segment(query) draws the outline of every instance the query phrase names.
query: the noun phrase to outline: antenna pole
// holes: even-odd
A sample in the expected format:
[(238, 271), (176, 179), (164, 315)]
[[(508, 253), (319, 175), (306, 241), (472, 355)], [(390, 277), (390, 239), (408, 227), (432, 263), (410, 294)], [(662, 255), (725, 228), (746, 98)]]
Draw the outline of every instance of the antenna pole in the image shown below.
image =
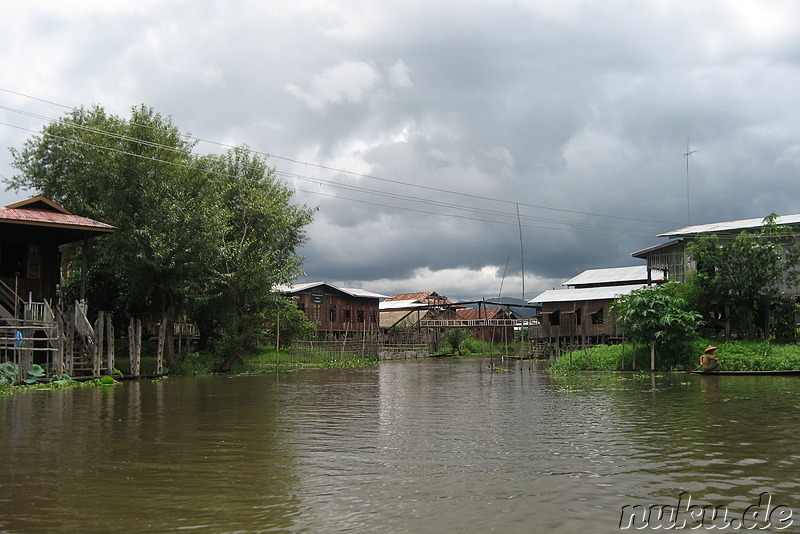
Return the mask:
[(689, 168), (689, 162), (690, 156), (698, 150), (690, 150), (689, 139), (687, 137), (687, 145), (686, 152), (683, 154), (686, 160), (686, 177), (687, 199), (687, 204), (688, 224), (691, 225), (691, 214), (690, 191)]
[(516, 203), (516, 210), (518, 221), (521, 255), (521, 260), (522, 282), (522, 299), (525, 303), (525, 281), (524, 260), (523, 237), (522, 231), (521, 220), (519, 210), (519, 205), (520, 204)]

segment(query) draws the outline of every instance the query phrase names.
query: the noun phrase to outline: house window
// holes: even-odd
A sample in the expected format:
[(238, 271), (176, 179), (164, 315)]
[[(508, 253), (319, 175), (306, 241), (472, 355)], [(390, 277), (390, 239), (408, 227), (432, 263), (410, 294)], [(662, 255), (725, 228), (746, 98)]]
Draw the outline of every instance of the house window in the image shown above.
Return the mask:
[(591, 324), (596, 325), (600, 325), (604, 324), (603, 309), (602, 307), (598, 309), (598, 310), (591, 314)]
[(305, 313), (306, 307), (305, 308), (305, 303), (301, 301), (298, 301), (296, 305), (298, 310)]
[(351, 321), (351, 310), (349, 309), (344, 309), (346, 310), (342, 310), (342, 322), (346, 323)]
[(336, 322), (337, 312), (336, 307), (335, 305), (331, 305), (329, 309), (329, 322), (333, 322), (332, 323)]
[(365, 317), (364, 311), (365, 310), (361, 309), (356, 311), (356, 321), (359, 323), (364, 323)]
[(548, 319), (551, 326), (556, 326), (560, 325), (560, 309), (558, 309), (548, 314), (549, 315)]
[(582, 309), (579, 308), (574, 311), (575, 317), (576, 325), (581, 325), (582, 323)]
[(37, 245), (31, 245), (28, 247), (27, 268), (27, 277), (33, 279), (39, 279), (41, 275), (40, 273), (41, 269), (41, 248)]

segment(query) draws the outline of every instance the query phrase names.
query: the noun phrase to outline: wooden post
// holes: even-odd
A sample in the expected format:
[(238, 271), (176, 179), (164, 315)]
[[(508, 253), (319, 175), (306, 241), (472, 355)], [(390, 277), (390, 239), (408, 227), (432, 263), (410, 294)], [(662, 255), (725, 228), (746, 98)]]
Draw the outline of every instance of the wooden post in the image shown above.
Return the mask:
[(102, 360), (105, 330), (105, 317), (104, 312), (100, 311), (94, 328), (95, 337), (94, 341), (95, 345), (91, 355), (92, 365), (92, 377), (99, 377), (102, 364)]
[(656, 370), (655, 369), (655, 342), (651, 343), (651, 372)]
[(158, 376), (162, 376), (164, 371), (163, 366), (163, 361), (166, 338), (166, 332), (167, 324), (166, 315), (162, 319), (159, 329), (158, 346), (156, 364), (156, 369), (155, 374)]
[(276, 371), (278, 370), (280, 358), (280, 308), (278, 308), (276, 316)]
[(112, 375), (115, 369), (114, 336), (114, 330), (113, 323), (109, 317), (106, 321), (106, 344), (107, 374)]
[(130, 373), (133, 377), (139, 377), (140, 373), (141, 353), (141, 321), (135, 320), (131, 317), (129, 321), (128, 333), (129, 343)]
[(65, 327), (65, 344), (64, 349), (66, 361), (66, 371), (69, 376), (73, 376), (74, 372), (74, 333), (75, 329), (74, 322), (74, 314), (77, 312), (73, 308), (71, 316), (64, 321)]
[(84, 234), (84, 237), (82, 245), (82, 252), (80, 276), (79, 298), (81, 302), (85, 302), (86, 280), (86, 276), (88, 268), (88, 251), (89, 241), (88, 234)]

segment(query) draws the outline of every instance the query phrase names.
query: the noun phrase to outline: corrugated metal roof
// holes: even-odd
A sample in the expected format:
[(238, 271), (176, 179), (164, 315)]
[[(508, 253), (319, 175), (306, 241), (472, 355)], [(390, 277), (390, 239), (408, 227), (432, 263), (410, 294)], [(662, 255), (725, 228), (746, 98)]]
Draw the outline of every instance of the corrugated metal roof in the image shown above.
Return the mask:
[(342, 292), (354, 297), (367, 298), (375, 298), (377, 299), (388, 298), (384, 295), (357, 288), (341, 288), (326, 282), (318, 281), (320, 282), (314, 282), (297, 284), (281, 285), (275, 287), (276, 290), (285, 293), (297, 293), (323, 285)]
[(400, 294), (395, 294), (388, 298), (389, 301), (406, 300), (415, 300), (432, 304), (448, 303), (450, 302), (446, 297), (439, 295), (434, 291), (429, 291), (425, 292), (420, 292)]
[(423, 307), (427, 307), (428, 305), (417, 300), (387, 300), (379, 303), (379, 310), (389, 310), (410, 309)]
[(648, 254), (654, 252), (672, 247), (678, 246), (683, 242), (679, 240), (677, 241), (671, 241), (663, 243), (634, 252), (631, 254), (633, 257), (646, 259)]
[(598, 269), (589, 269), (574, 277), (566, 281), (563, 285), (569, 286), (572, 285), (605, 284), (617, 282), (620, 283), (647, 280), (647, 265), (638, 265), (638, 266)]
[[(763, 218), (757, 218), (753, 219), (749, 219), (690, 226), (669, 232), (660, 234), (659, 237), (686, 237), (709, 233), (723, 233), (740, 232), (746, 230), (756, 229), (763, 224)], [(800, 214), (796, 214), (777, 217), (775, 222), (779, 225), (796, 225), (800, 224)]]
[(339, 288), (340, 290), (345, 292), (355, 297), (370, 298), (383, 299), (387, 298), (387, 296), (359, 288)]
[(530, 300), (529, 303), (540, 303), (586, 301), (597, 300), (607, 300), (616, 298), (631, 293), (632, 291), (646, 287), (646, 284), (630, 284), (628, 285), (612, 286), (588, 288), (550, 290), (545, 291), (536, 297)]

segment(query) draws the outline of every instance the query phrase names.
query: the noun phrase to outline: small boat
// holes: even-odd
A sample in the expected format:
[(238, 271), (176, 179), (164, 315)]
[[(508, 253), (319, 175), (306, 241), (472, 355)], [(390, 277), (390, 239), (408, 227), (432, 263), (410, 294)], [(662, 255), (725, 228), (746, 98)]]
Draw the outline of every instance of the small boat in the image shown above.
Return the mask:
[(743, 376), (750, 375), (800, 375), (800, 370), (783, 370), (761, 371), (735, 371), (731, 370), (727, 371), (726, 370), (710, 371), (694, 370), (689, 372), (693, 374), (708, 375), (739, 375)]

